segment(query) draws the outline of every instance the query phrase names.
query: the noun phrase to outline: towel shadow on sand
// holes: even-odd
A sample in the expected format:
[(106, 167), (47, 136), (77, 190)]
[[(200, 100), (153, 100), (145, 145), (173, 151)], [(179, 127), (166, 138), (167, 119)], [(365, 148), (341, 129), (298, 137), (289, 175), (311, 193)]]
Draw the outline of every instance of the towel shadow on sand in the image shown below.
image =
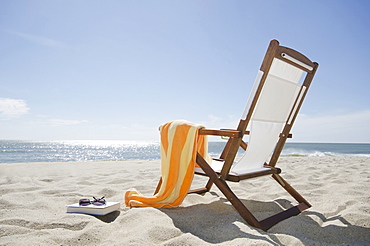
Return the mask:
[[(220, 243), (232, 240), (238, 238), (244, 238), (252, 240), (262, 240), (275, 245), (281, 245), (282, 243), (276, 235), (285, 234), (296, 238), (304, 244), (311, 244), (315, 242), (326, 243), (330, 244), (335, 243), (355, 244), (368, 243), (370, 240), (370, 228), (353, 225), (339, 215), (327, 218), (322, 214), (318, 212), (305, 211), (298, 215), (281, 222), (273, 227), (267, 232), (255, 228), (247, 224), (240, 216), (230, 203), (225, 198), (223, 198), (208, 204), (200, 204), (172, 209), (161, 209), (161, 211), (170, 217), (173, 221), (174, 225), (184, 233), (190, 233), (199, 238), (209, 243)], [(240, 199), (252, 212), (259, 220), (275, 214), (292, 205), (290, 201), (283, 199), (276, 200), (271, 202), (265, 202)], [(250, 230), (254, 231), (251, 234), (246, 232)]]

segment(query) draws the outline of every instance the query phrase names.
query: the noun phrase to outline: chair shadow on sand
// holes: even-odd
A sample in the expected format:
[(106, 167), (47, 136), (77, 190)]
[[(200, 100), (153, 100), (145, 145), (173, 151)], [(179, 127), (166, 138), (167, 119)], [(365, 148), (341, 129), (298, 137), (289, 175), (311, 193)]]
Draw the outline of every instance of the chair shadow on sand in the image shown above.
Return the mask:
[[(298, 215), (281, 222), (266, 232), (248, 225), (240, 216), (230, 203), (224, 197), (218, 200), (207, 204), (199, 204), (171, 209), (161, 209), (161, 211), (171, 218), (175, 226), (184, 233), (189, 233), (209, 243), (220, 243), (230, 241), (239, 238), (243, 238), (253, 240), (261, 240), (274, 245), (281, 245), (278, 235), (287, 235), (295, 238), (304, 244), (312, 244), (317, 243), (326, 244), (342, 244), (355, 245), (353, 244), (365, 245), (370, 242), (370, 228), (353, 225), (339, 215), (328, 217), (316, 211), (305, 211)], [(258, 219), (260, 219), (283, 210), (292, 205), (289, 200), (281, 199), (270, 202), (265, 202), (241, 199), (241, 201), (253, 211)], [(245, 232), (250, 229), (253, 230), (253, 234)], [(217, 194), (210, 192), (214, 195)]]

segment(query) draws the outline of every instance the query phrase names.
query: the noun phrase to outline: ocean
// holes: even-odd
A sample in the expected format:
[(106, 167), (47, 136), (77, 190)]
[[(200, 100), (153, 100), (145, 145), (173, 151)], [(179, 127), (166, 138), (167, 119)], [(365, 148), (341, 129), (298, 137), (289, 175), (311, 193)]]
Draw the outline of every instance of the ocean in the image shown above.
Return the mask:
[[(138, 159), (160, 159), (160, 147), (159, 142), (151, 141), (92, 140), (46, 141), (28, 141), (6, 140), (0, 140), (0, 163), (35, 162), (58, 162), (81, 161), (94, 161), (101, 160), (108, 161)], [(370, 144), (340, 143), (292, 143), (288, 142), (285, 146), (281, 156), (300, 156), (304, 157), (309, 156), (363, 156), (370, 157)], [(225, 142), (209, 142), (209, 152), (212, 157), (218, 157), (223, 149)], [(242, 151), (238, 153), (242, 155)]]

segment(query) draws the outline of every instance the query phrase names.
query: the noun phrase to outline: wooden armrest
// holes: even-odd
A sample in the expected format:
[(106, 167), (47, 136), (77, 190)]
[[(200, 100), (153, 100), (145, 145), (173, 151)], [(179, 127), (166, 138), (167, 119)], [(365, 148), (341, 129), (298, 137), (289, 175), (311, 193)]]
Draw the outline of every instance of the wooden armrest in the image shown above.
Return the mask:
[[(250, 135), (250, 131), (248, 130), (244, 132), (244, 135)], [(223, 130), (230, 131), (234, 131), (236, 130), (226, 129), (220, 129)], [(287, 138), (292, 138), (292, 134), (288, 134)], [(280, 135), (281, 138), (282, 134), (282, 132)]]
[[(246, 131), (245, 130), (244, 135), (249, 135), (250, 133), (250, 131)], [(236, 130), (228, 129), (220, 129), (223, 130), (230, 131), (234, 131)]]
[(218, 136), (235, 137), (242, 137), (242, 132), (235, 130), (228, 130), (222, 129), (220, 130), (208, 129), (202, 128), (204, 129), (200, 129), (198, 133), (201, 135), (213, 135)]

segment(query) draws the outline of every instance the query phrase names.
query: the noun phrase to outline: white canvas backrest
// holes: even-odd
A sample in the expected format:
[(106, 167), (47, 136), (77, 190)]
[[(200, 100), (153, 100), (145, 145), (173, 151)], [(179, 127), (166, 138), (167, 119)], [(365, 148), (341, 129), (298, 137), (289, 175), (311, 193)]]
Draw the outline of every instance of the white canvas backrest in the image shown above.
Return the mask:
[[(263, 168), (263, 166), (274, 149), (284, 126), (287, 121), (297, 98), (301, 97), (302, 93), (301, 88), (300, 81), (304, 71), (279, 59), (274, 58), (255, 108), (249, 123), (250, 135), (248, 143), (248, 147), (243, 157), (233, 166), (231, 171), (237, 173), (243, 173), (255, 169)], [(245, 110), (242, 119), (245, 119), (250, 106), (257, 89), (263, 75), (263, 71), (259, 71), (253, 88)]]

